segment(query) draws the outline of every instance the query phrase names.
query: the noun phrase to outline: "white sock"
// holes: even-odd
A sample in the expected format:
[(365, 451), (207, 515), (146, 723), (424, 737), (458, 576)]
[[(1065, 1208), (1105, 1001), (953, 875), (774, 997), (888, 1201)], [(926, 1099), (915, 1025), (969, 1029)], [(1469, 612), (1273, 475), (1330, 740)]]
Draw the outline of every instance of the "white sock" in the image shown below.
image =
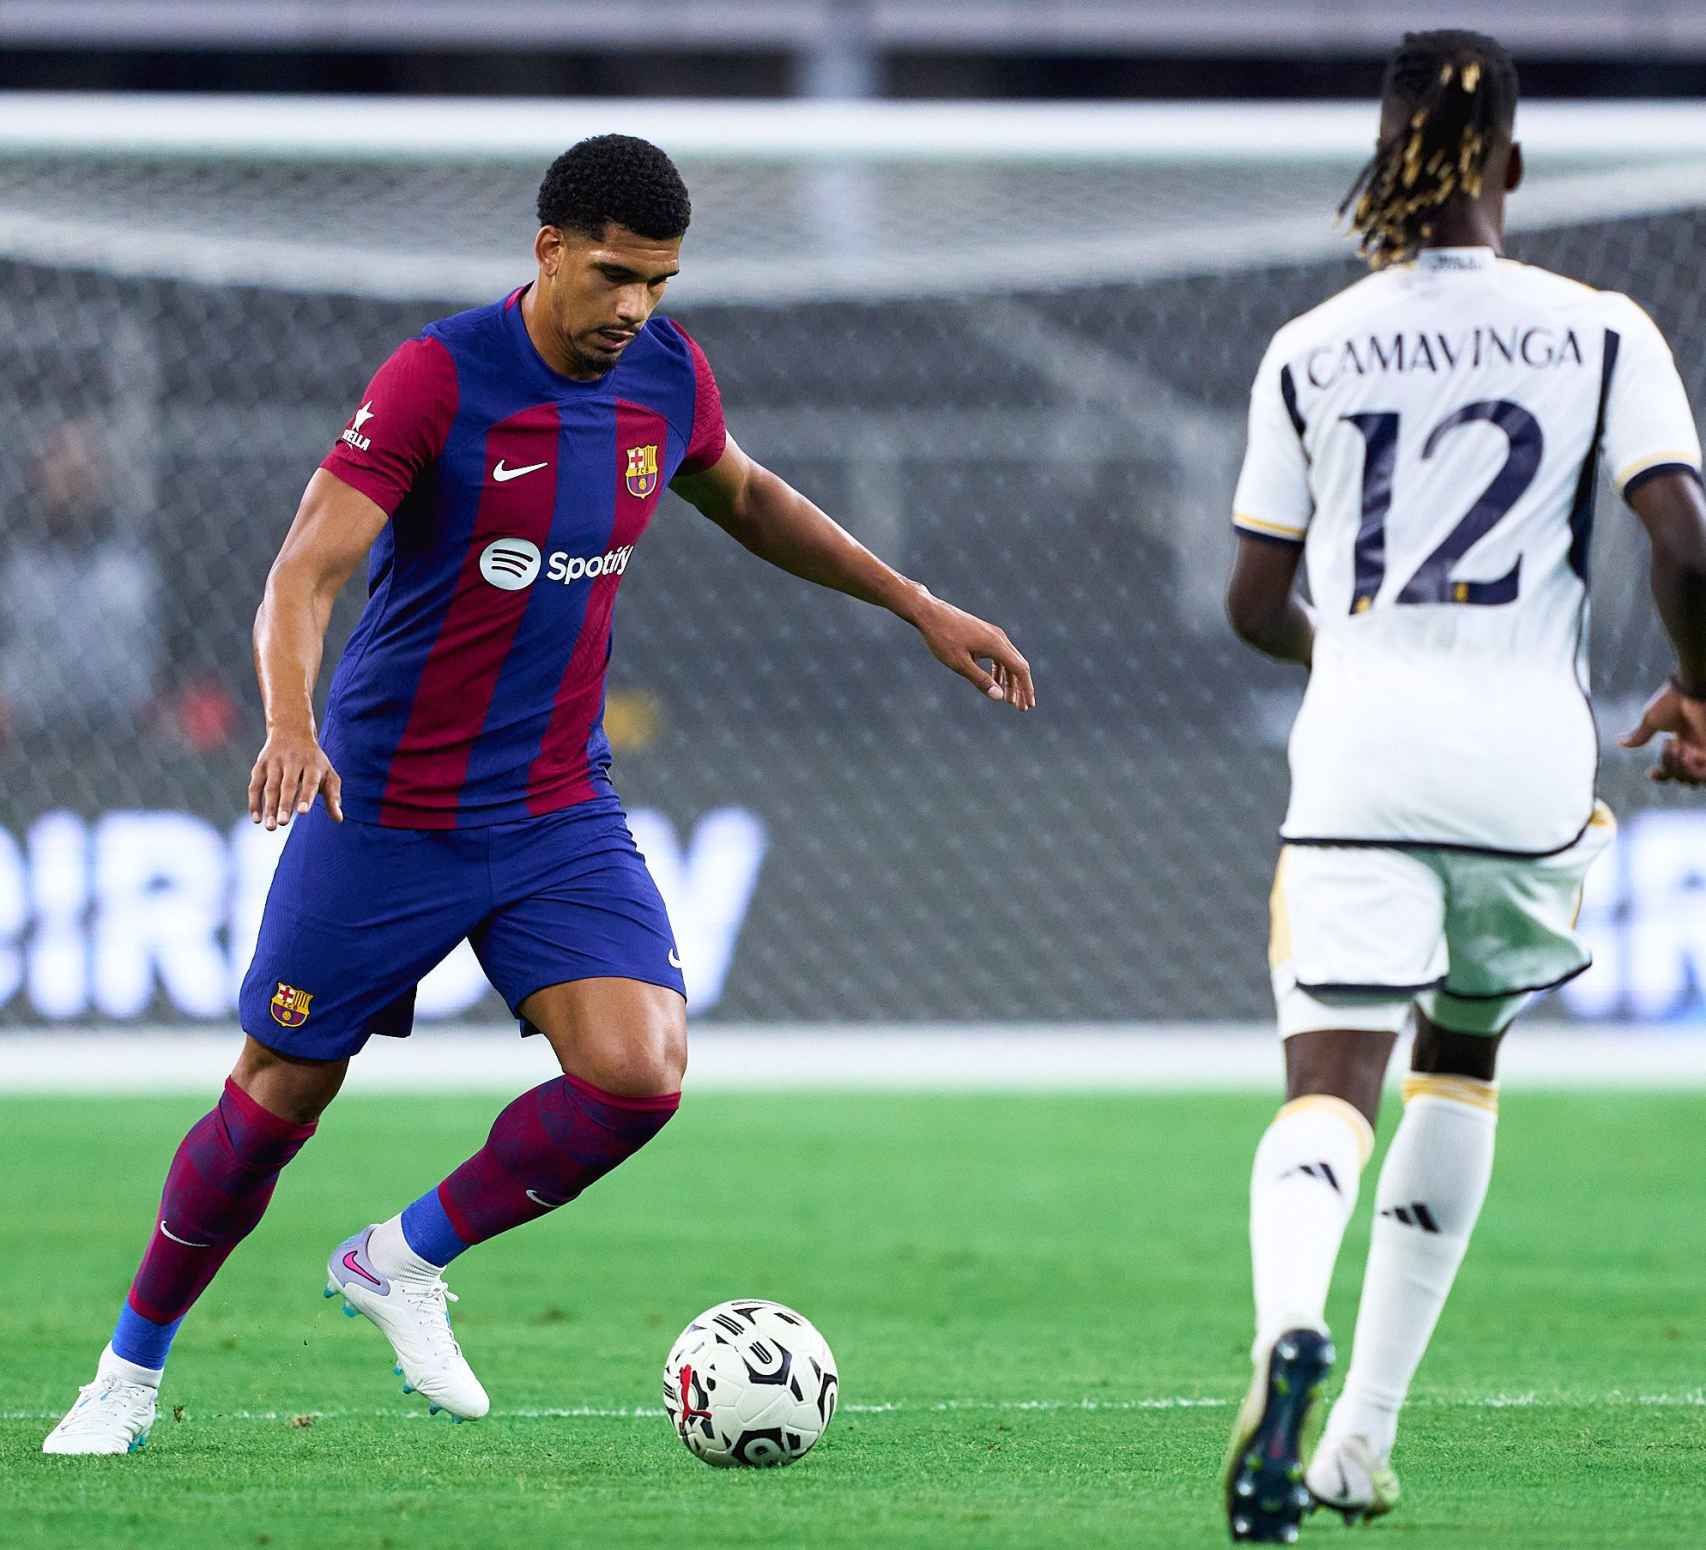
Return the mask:
[(1465, 1077), (1413, 1075), (1404, 1082), (1405, 1112), (1378, 1179), (1374, 1228), (1345, 1388), (1330, 1417), (1325, 1441), (1356, 1434), (1367, 1438), (1381, 1456), (1389, 1455), (1396, 1435), (1398, 1415), (1455, 1278), (1486, 1195), (1493, 1162), (1497, 1113), (1497, 1085)]
[(386, 1277), (402, 1276), (406, 1279), (433, 1279), (441, 1274), (443, 1267), (434, 1265), (422, 1258), (409, 1246), (402, 1228), (402, 1215), (398, 1214), (375, 1226), (368, 1241), (367, 1250), (370, 1263)]
[(1338, 1097), (1311, 1094), (1284, 1104), (1263, 1136), (1256, 1152), (1251, 1180), (1250, 1229), (1258, 1352), (1287, 1329), (1309, 1325), (1323, 1327), (1327, 1293), (1344, 1230), (1357, 1198), (1360, 1175), (1374, 1144), (1371, 1125), (1355, 1107)]
[(127, 1382), (158, 1389), (163, 1375), (163, 1369), (152, 1369), (129, 1361), (118, 1356), (109, 1343), (102, 1352), (98, 1363), (97, 1378), (116, 1376)]

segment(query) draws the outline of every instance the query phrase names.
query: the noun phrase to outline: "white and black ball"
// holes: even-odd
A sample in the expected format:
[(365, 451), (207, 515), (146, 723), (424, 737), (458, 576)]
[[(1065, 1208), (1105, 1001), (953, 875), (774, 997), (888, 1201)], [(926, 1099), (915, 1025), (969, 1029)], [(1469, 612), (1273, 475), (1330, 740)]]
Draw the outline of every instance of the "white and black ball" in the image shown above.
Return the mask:
[(835, 1413), (838, 1372), (827, 1343), (808, 1319), (779, 1303), (759, 1298), (736, 1298), (709, 1309), (690, 1323), (671, 1348), (663, 1373), (662, 1389), (667, 1418), (683, 1443), (697, 1458), (717, 1467), (767, 1467), (792, 1464), (815, 1446)]

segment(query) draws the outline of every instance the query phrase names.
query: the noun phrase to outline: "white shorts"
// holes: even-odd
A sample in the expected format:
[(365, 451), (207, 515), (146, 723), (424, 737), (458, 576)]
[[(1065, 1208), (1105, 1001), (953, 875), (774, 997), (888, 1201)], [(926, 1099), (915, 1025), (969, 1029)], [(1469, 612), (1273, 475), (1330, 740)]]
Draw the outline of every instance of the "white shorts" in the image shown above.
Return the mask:
[(1282, 1037), (1323, 1028), (1404, 1032), (1414, 1006), (1444, 1029), (1487, 1034), (1502, 1032), (1537, 993), (1554, 988), (1588, 968), (1592, 957), (1574, 933), (1586, 871), (1615, 835), (1615, 819), (1601, 802), (1580, 839), (1567, 850), (1543, 858), (1514, 858), (1441, 849), (1289, 845), (1282, 848), (1271, 897), (1270, 965)]

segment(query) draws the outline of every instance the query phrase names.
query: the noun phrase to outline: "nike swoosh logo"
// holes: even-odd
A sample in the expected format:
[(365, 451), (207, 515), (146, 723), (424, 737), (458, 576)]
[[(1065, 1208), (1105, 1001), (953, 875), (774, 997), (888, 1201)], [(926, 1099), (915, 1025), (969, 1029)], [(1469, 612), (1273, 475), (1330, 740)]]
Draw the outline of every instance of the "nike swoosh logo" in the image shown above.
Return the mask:
[(567, 1202), (561, 1201), (554, 1201), (546, 1198), (529, 1188), (524, 1191), (530, 1200), (548, 1210), (556, 1209)]
[(161, 1232), (173, 1241), (185, 1246), (194, 1247), (208, 1247), (212, 1244), (184, 1239), (171, 1232), (163, 1217), (160, 1223)]
[(362, 1277), (377, 1287), (383, 1287), (384, 1283), (355, 1261), (357, 1250), (352, 1249), (346, 1252), (342, 1259), (342, 1263), (345, 1268)]
[(678, 970), (682, 970), (684, 966), (677, 951), (673, 948), (669, 951), (668, 958), (669, 965)]
[(540, 462), (530, 465), (512, 468), (507, 468), (501, 459), (491, 472), (494, 481), (503, 483), (544, 468), (548, 466), (548, 462)]

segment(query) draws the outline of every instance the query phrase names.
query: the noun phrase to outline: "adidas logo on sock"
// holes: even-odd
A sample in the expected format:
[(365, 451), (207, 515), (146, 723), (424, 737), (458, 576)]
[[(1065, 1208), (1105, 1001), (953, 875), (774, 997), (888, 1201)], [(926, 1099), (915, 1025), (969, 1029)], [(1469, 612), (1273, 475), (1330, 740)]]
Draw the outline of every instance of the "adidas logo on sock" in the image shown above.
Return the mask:
[(1329, 1162), (1321, 1161), (1315, 1163), (1301, 1164), (1279, 1175), (1282, 1180), (1295, 1174), (1300, 1173), (1327, 1183), (1338, 1193), (1344, 1193)]
[(1441, 1231), (1428, 1208), (1423, 1202), (1414, 1202), (1407, 1206), (1394, 1206), (1379, 1211), (1380, 1216), (1393, 1219), (1406, 1226), (1414, 1226), (1429, 1234), (1437, 1234)]

